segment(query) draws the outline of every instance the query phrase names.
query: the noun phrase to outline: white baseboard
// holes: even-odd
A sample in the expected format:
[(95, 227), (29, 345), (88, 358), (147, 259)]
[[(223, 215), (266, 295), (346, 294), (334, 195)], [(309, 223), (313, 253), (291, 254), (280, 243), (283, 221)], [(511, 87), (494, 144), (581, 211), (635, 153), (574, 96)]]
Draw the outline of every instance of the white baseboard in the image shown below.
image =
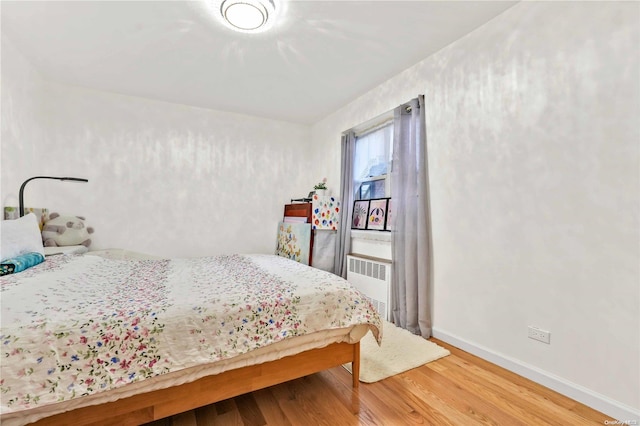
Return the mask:
[(640, 411), (574, 383), (516, 359), (503, 355), (442, 330), (434, 327), (432, 331), (433, 337), (524, 377), (599, 411), (625, 424), (640, 425)]

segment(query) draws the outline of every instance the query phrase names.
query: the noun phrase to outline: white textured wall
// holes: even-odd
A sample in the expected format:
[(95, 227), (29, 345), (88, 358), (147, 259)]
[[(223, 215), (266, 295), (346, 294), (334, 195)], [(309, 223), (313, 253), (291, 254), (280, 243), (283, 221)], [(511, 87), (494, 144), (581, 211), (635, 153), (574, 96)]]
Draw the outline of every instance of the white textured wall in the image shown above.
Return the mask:
[[(423, 92), (426, 96), (428, 139), (435, 265), (434, 329), (556, 376), (623, 405), (640, 409), (640, 235), (639, 140), (640, 95), (638, 59), (639, 3), (616, 2), (522, 2), (489, 23), (357, 99), (313, 127), (315, 142), (334, 143), (330, 180), (339, 177), (339, 133), (383, 113)], [(537, 326), (552, 331), (551, 346), (527, 339), (527, 325)]]
[(18, 191), (21, 180), (16, 184), (16, 180), (10, 177), (9, 172), (14, 173), (16, 168), (20, 167), (20, 173), (30, 176), (40, 173), (37, 166), (30, 161), (22, 161), (22, 159), (36, 157), (36, 141), (42, 140), (44, 132), (43, 113), (42, 109), (43, 101), (42, 92), (44, 83), (41, 76), (21, 54), (16, 49), (9, 38), (2, 36), (1, 41), (1, 73), (0, 77), (1, 85), (0, 111), (1, 127), (0, 141), (1, 145), (0, 154), (1, 169), (0, 178), (0, 205), (18, 205)]
[(309, 154), (310, 127), (281, 122), (45, 83), (32, 76), (28, 64), (21, 65), (15, 60), (19, 55), (3, 48), (3, 64), (11, 64), (16, 72), (3, 72), (2, 200), (16, 200), (20, 182), (33, 175), (67, 175), (89, 178), (89, 184), (75, 184), (41, 180), (28, 183), (24, 204), (31, 206), (48, 206), (54, 211), (83, 214), (94, 229), (92, 249), (117, 247), (165, 256), (193, 256), (235, 252), (253, 252), (272, 253), (275, 248), (277, 222), (281, 220), (284, 203), (309, 191), (314, 178), (308, 175), (311, 161)]

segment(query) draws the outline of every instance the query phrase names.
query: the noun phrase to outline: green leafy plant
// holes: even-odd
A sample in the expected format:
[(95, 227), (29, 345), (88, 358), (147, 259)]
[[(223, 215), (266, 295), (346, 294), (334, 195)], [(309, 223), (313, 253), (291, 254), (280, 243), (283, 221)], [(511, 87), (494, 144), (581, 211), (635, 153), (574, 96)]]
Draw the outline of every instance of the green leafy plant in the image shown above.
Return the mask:
[(326, 176), (322, 181), (314, 186), (314, 189), (317, 190), (326, 190), (327, 188), (326, 184), (327, 180)]

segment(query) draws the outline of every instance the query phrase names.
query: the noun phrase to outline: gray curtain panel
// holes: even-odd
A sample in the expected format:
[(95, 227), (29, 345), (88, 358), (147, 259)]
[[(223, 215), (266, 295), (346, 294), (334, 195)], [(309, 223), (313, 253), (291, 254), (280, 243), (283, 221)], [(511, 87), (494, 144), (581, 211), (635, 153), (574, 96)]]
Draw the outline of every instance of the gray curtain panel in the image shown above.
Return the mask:
[(394, 110), (394, 125), (393, 158), (391, 178), (392, 210), (392, 253), (393, 263), (391, 308), (393, 313), (393, 320), (396, 325), (427, 338), (431, 336), (431, 308), (430, 303), (432, 268), (427, 159), (426, 140), (426, 122), (424, 102), (424, 95), (420, 96)]
[(341, 209), (339, 217), (339, 225), (336, 237), (335, 255), (334, 264), (334, 273), (345, 278), (347, 273), (346, 255), (350, 253), (351, 247), (351, 221), (354, 198), (354, 193), (353, 170), (355, 150), (355, 136), (354, 132), (350, 131), (342, 135), (341, 162), (341, 184), (340, 188), (341, 200)]

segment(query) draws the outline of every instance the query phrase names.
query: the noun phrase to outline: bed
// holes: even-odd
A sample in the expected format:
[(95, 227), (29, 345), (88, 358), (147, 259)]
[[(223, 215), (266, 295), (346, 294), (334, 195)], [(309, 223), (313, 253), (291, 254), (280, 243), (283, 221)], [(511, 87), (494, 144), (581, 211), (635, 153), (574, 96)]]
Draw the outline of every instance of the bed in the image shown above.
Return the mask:
[(2, 363), (0, 367), (1, 424), (20, 425), (36, 421), (40, 424), (141, 424), (343, 364), (353, 363), (353, 386), (358, 387), (359, 341), (370, 330), (379, 341), (382, 335), (380, 318), (365, 297), (339, 277), (275, 255), (231, 255), (185, 259), (116, 258), (112, 255), (59, 255), (17, 273), (0, 277)]

